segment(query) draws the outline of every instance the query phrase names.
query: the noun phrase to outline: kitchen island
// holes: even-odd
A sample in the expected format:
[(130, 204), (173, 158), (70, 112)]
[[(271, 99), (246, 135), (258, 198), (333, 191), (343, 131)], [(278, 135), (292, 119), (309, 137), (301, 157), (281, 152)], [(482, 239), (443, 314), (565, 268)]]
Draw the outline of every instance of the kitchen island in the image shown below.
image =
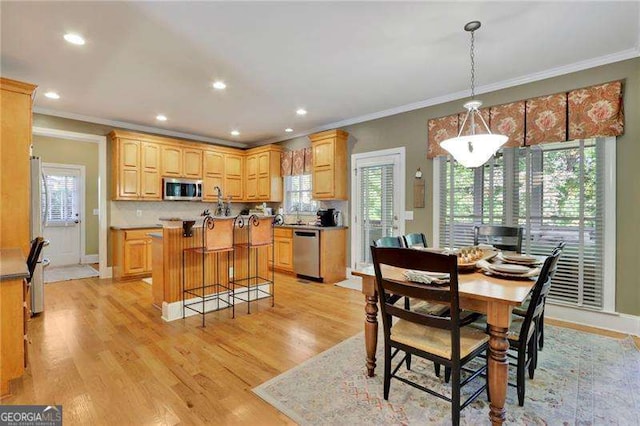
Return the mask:
[[(164, 225), (161, 233), (155, 232), (150, 233), (152, 244), (152, 293), (154, 305), (162, 310), (162, 318), (169, 321), (183, 317), (183, 288), (194, 288), (202, 284), (203, 256), (193, 250), (203, 246), (203, 217), (197, 218), (169, 218), (163, 221)], [(241, 281), (249, 276), (249, 263), (251, 263), (251, 276), (258, 275), (262, 277), (270, 276), (268, 265), (268, 246), (249, 249), (246, 245), (248, 230), (252, 225), (246, 216), (241, 218), (233, 229), (234, 250), (228, 254), (208, 254), (204, 256), (205, 282), (210, 284), (216, 281), (227, 284), (230, 279)], [(191, 236), (184, 236), (185, 231), (182, 222), (195, 221), (190, 231)], [(272, 216), (260, 216), (260, 224), (268, 223), (271, 228)], [(231, 220), (235, 218), (221, 217), (214, 219), (214, 227), (217, 220)], [(215, 293), (215, 288), (207, 288), (204, 295)], [(259, 273), (255, 273), (256, 266)], [(184, 287), (182, 282), (184, 276)]]

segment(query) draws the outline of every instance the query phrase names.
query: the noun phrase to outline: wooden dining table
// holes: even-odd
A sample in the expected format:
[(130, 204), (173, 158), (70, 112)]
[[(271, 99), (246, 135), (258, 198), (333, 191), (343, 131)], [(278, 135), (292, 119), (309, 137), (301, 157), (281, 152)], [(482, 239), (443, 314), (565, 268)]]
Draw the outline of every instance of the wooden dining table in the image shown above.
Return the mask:
[[(489, 276), (477, 271), (465, 274), (461, 271), (458, 276), (459, 296), (460, 308), (486, 314), (490, 337), (489, 344), (488, 370), (491, 401), (489, 415), (492, 424), (497, 425), (502, 424), (506, 417), (505, 401), (508, 384), (508, 365), (507, 352), (509, 345), (507, 334), (511, 321), (513, 307), (521, 306), (534, 286), (535, 281), (531, 279), (508, 279)], [(367, 372), (370, 377), (374, 376), (376, 365), (376, 354), (378, 334), (378, 295), (373, 265), (356, 270), (351, 273), (362, 278), (362, 291), (365, 296), (365, 343)], [(382, 272), (384, 276), (400, 281), (405, 280), (402, 269), (382, 265)]]

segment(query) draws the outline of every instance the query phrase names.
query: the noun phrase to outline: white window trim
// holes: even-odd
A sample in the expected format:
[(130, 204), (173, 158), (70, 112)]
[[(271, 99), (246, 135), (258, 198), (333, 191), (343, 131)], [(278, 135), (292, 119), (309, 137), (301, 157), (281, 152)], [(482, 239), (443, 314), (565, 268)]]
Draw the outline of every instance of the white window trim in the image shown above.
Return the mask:
[[(605, 172), (604, 187), (604, 237), (603, 282), (603, 307), (599, 312), (615, 313), (616, 283), (616, 215), (617, 208), (616, 201), (616, 137), (608, 137), (602, 142), (595, 143), (604, 143), (604, 168)], [(433, 177), (432, 222), (432, 239), (434, 247), (439, 247), (440, 193), (440, 162), (435, 159), (432, 162)], [(549, 300), (549, 304), (563, 304)]]
[(399, 155), (400, 159), (399, 170), (399, 174), (400, 178), (398, 184), (400, 210), (399, 208), (398, 227), (399, 235), (405, 235), (406, 183), (406, 151), (405, 147), (398, 147), (389, 149), (353, 154), (351, 156), (350, 176), (351, 178), (351, 196), (350, 200), (351, 204), (350, 220), (351, 228), (350, 234), (351, 246), (351, 262), (353, 269), (357, 268), (355, 255), (358, 251), (358, 243), (357, 226), (355, 226), (355, 217), (359, 209), (355, 203), (359, 198), (357, 195), (358, 190), (355, 177), (356, 171), (356, 165), (363, 160), (371, 160), (371, 164), (375, 164), (375, 157), (395, 155)]

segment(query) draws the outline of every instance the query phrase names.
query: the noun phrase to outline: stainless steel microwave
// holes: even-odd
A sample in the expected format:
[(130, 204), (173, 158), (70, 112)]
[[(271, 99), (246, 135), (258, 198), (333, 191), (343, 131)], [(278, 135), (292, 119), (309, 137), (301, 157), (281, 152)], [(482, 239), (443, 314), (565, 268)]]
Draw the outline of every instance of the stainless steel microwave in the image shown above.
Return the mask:
[(181, 179), (169, 178), (163, 178), (163, 200), (197, 201), (202, 200), (202, 181), (200, 180)]

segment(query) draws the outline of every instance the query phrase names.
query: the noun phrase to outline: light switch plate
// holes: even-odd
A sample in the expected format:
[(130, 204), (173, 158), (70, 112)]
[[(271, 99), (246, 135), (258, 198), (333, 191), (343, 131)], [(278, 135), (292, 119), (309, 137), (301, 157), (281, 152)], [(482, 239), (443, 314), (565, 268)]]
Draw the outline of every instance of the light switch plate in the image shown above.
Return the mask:
[(405, 211), (405, 220), (413, 220), (414, 218), (414, 212), (412, 211)]
[(136, 210), (136, 215), (137, 217), (141, 217), (142, 215), (142, 210)]
[(99, 216), (99, 209), (93, 209), (93, 215), (95, 216)]

